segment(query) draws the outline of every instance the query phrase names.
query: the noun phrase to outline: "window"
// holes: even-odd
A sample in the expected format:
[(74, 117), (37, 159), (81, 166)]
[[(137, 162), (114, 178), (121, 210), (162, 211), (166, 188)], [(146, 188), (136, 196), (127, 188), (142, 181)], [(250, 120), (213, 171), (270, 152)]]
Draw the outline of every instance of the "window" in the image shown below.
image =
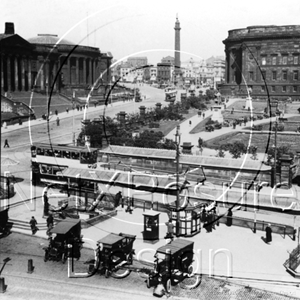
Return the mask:
[(276, 91), (275, 86), (271, 86), (271, 91), (274, 92)]
[(297, 92), (297, 86), (293, 86), (293, 92)]
[(286, 86), (282, 86), (282, 92), (286, 92), (287, 88), (286, 90)]
[(293, 80), (298, 80), (298, 70), (294, 70), (293, 73)]
[(253, 71), (250, 71), (249, 74), (249, 78), (250, 80), (254, 80), (254, 75)]
[(272, 80), (276, 80), (277, 78), (277, 72), (276, 71), (272, 71)]
[(287, 79), (287, 71), (285, 70), (283, 71), (282, 72), (282, 79), (286, 81)]
[(261, 78), (262, 80), (266, 80), (266, 70), (262, 70), (261, 74)]
[(261, 92), (265, 92), (265, 86), (261, 86)]
[(277, 56), (272, 56), (272, 65), (276, 65), (277, 61)]
[(287, 55), (283, 55), (282, 58), (282, 64), (285, 65), (287, 64)]
[(299, 60), (299, 56), (297, 55), (295, 55), (293, 59), (294, 66), (295, 65), (297, 65)]
[(261, 60), (262, 65), (266, 65), (266, 57), (262, 57)]

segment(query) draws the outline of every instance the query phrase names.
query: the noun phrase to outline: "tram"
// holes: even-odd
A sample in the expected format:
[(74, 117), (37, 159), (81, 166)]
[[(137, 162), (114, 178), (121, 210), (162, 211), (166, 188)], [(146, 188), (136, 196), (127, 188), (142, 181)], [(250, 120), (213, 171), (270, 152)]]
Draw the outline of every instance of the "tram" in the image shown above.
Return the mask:
[(38, 143), (34, 143), (31, 147), (32, 167), (32, 176), (33, 186), (42, 182), (49, 184), (66, 184), (60, 174), (68, 168), (85, 169), (93, 168), (93, 165), (97, 163), (98, 151), (96, 148), (81, 147), (67, 146), (55, 144)]
[(168, 102), (172, 102), (176, 100), (177, 91), (176, 89), (171, 87), (167, 87), (165, 90), (165, 101)]

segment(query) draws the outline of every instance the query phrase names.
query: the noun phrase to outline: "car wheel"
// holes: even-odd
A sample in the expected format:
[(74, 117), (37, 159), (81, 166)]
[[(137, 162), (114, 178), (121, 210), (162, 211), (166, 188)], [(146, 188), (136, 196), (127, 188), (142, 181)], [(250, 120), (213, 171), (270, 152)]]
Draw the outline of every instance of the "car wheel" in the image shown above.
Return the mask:
[(146, 285), (148, 289), (149, 288), (151, 287), (150, 282), (150, 278), (148, 277), (146, 281)]
[(110, 272), (107, 268), (105, 271), (105, 278), (109, 278), (110, 274)]
[(191, 264), (188, 268), (188, 274), (191, 275), (193, 274), (194, 269), (192, 265)]
[(166, 283), (166, 289), (167, 293), (170, 293), (171, 291), (171, 279), (168, 279)]

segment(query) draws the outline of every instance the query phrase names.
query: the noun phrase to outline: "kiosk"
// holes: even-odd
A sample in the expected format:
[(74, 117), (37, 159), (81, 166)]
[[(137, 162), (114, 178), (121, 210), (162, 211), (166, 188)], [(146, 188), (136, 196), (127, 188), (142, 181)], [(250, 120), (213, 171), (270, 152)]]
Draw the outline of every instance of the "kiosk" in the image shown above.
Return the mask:
[(148, 212), (143, 214), (144, 216), (144, 223), (143, 240), (146, 242), (156, 243), (159, 239), (159, 213), (155, 211), (150, 211)]

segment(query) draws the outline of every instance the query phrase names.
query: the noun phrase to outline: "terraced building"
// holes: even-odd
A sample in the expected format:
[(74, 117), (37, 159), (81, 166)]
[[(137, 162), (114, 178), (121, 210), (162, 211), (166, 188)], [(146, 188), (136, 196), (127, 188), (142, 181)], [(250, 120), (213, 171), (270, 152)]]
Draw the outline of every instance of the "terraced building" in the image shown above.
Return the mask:
[(236, 29), (228, 31), (228, 36), (223, 42), (225, 46), (226, 62), (225, 83), (219, 86), (222, 94), (227, 95), (247, 97), (249, 94), (254, 98), (267, 98), (268, 94), (272, 99), (284, 100), (289, 98), (296, 99), (300, 99), (300, 61), (299, 57), (300, 53), (300, 25), (290, 25), (288, 26), (253, 26), (241, 29)]

